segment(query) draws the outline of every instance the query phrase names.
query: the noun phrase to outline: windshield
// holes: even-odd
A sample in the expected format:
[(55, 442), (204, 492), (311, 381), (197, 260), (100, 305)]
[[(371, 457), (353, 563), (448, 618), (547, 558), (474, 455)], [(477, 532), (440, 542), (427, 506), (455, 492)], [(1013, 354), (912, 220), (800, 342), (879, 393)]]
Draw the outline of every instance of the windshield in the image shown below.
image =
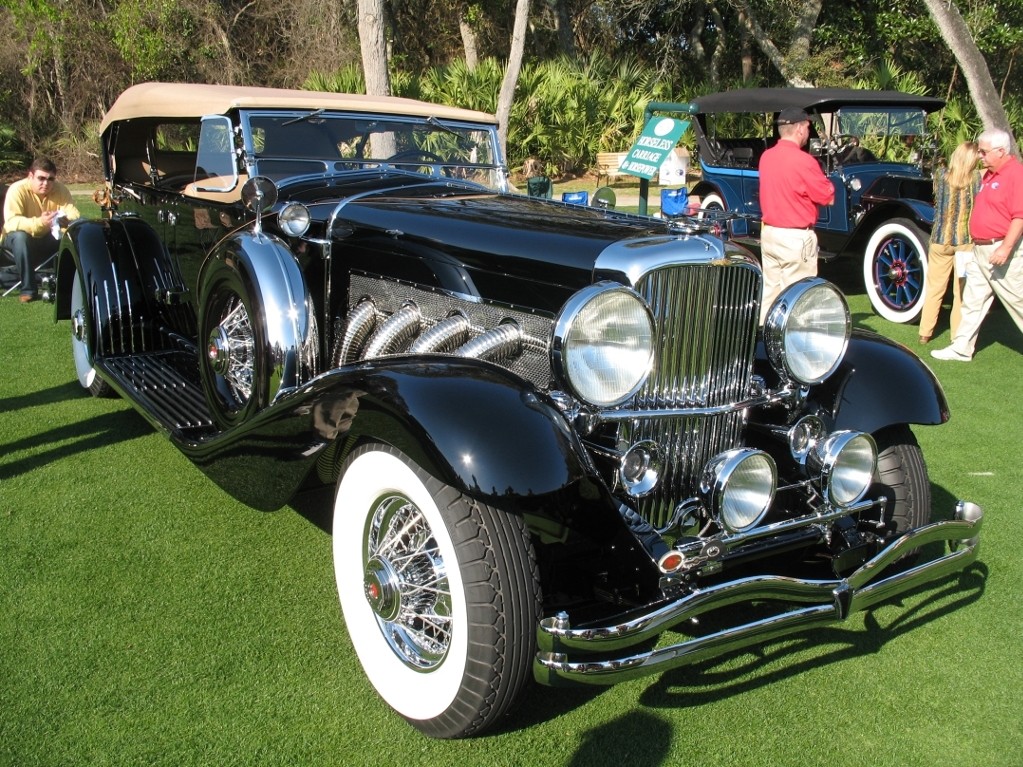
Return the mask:
[(836, 126), (831, 134), (851, 137), (880, 160), (913, 163), (918, 161), (926, 130), (926, 113), (919, 109), (913, 109), (857, 107), (840, 109), (836, 115)]
[(499, 188), (503, 177), (497, 158), (496, 128), (489, 126), (444, 122), (431, 118), (419, 118), (355, 116), (325, 112), (290, 113), (278, 112), (247, 113), (247, 148), (259, 174), (275, 178), (291, 175), (314, 173), (329, 173), (366, 168), (384, 168), (439, 177), (469, 180), (491, 188)]

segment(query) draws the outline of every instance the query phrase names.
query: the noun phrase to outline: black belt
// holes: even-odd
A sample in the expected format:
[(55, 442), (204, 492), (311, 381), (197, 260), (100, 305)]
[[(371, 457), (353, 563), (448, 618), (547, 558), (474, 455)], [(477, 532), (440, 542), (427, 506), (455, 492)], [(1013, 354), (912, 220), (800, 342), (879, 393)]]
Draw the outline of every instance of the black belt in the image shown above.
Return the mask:
[(987, 246), (994, 244), (998, 242), (1001, 242), (1003, 238), (997, 238), (995, 239), (974, 239), (973, 242), (974, 245)]
[(765, 221), (765, 225), (770, 226), (774, 228), (784, 229), (799, 230), (811, 230), (815, 227), (812, 225), (802, 226), (784, 227), (776, 226), (772, 224), (767, 224)]

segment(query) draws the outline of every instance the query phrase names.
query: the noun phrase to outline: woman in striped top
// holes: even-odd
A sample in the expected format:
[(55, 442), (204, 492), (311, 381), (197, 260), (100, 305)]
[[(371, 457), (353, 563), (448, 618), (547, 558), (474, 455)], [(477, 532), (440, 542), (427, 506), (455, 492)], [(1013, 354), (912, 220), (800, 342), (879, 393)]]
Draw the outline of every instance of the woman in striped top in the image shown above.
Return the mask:
[(925, 300), (922, 310), (919, 328), (920, 344), (930, 342), (950, 277), (952, 277), (953, 299), (950, 321), (951, 333), (953, 337), (960, 321), (961, 297), (961, 281), (954, 276), (956, 251), (973, 249), (969, 234), (969, 222), (974, 196), (979, 186), (980, 174), (978, 168), (979, 154), (976, 142), (963, 142), (954, 150), (947, 168), (936, 168), (934, 175), (934, 192), (935, 200), (934, 219), (928, 253), (928, 269)]

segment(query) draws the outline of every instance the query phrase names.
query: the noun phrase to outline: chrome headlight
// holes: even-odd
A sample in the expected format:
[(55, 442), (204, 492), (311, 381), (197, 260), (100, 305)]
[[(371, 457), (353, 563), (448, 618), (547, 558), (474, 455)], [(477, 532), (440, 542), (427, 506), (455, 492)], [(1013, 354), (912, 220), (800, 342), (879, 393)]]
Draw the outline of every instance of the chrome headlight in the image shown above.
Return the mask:
[(646, 380), (652, 365), (654, 328), (652, 315), (647, 305), (637, 293), (617, 283), (602, 282), (579, 291), (564, 306), (555, 323), (552, 356), (553, 369), (574, 396), (591, 405), (603, 407), (617, 405), (631, 397)]
[(829, 377), (837, 368), (845, 354), (851, 332), (850, 314), (844, 297), (835, 286), (820, 278), (807, 278), (786, 288), (771, 307), (764, 325), (765, 345), (770, 362), (779, 374), (805, 385), (817, 384)]
[(278, 222), (280, 227), (286, 234), (296, 237), (304, 235), (308, 231), (310, 224), (310, 213), (307, 207), (299, 203), (289, 203), (282, 209), (278, 215)]
[(742, 532), (756, 526), (768, 510), (773, 500), (777, 482), (777, 468), (772, 458), (762, 451), (746, 448), (732, 450), (717, 456), (709, 462), (705, 468), (700, 488), (702, 497), (716, 520), (731, 532)]
[(872, 484), (877, 460), (877, 448), (873, 439), (868, 433), (851, 431), (839, 431), (831, 434), (812, 448), (807, 456), (807, 469), (812, 479), (830, 504), (840, 507), (850, 506), (860, 500)]

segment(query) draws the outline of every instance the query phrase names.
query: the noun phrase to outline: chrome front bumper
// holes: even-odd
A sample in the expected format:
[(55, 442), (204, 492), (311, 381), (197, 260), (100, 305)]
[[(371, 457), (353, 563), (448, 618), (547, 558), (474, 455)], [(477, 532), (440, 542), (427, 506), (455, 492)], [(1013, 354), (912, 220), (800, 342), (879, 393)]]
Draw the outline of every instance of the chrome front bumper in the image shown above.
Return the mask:
[[(904, 592), (963, 569), (977, 559), (983, 512), (976, 504), (959, 501), (953, 520), (932, 523), (902, 535), (845, 579), (810, 580), (768, 575), (744, 578), (695, 591), (652, 610), (631, 615), (614, 624), (573, 629), (568, 614), (542, 619), (537, 633), (538, 649), (534, 662), (534, 676), (544, 685), (608, 685), (664, 671), (807, 629), (843, 620), (848, 616)], [(621, 652), (651, 639), (679, 624), (715, 609), (745, 603), (750, 605), (766, 601), (791, 605), (789, 610), (678, 643), (636, 654)], [(906, 569), (884, 573), (889, 566), (918, 547), (938, 541), (948, 542), (947, 553)]]

